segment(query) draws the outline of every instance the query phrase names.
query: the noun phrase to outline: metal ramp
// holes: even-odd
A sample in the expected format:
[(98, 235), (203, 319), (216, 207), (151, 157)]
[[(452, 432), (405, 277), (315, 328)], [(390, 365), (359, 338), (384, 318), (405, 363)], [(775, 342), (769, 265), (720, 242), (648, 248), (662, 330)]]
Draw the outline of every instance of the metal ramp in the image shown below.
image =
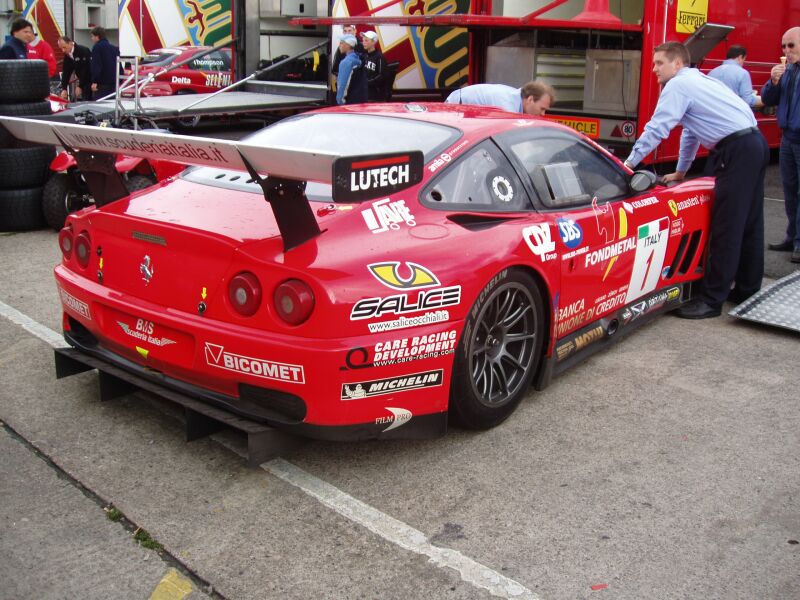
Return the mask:
[(730, 311), (729, 315), (751, 321), (794, 331), (800, 333), (800, 270), (796, 270), (791, 274), (776, 281)]
[(166, 400), (183, 408), (185, 425), (185, 441), (190, 442), (215, 433), (226, 427), (243, 432), (247, 438), (247, 465), (255, 469), (262, 463), (285, 454), (306, 443), (305, 439), (285, 433), (274, 428), (239, 416), (225, 410), (206, 404), (179, 392), (139, 378), (116, 366), (94, 357), (89, 356), (72, 348), (57, 348), (55, 352), (56, 375), (58, 379), (94, 369), (98, 370), (101, 401), (110, 400), (139, 391), (145, 391), (161, 399)]

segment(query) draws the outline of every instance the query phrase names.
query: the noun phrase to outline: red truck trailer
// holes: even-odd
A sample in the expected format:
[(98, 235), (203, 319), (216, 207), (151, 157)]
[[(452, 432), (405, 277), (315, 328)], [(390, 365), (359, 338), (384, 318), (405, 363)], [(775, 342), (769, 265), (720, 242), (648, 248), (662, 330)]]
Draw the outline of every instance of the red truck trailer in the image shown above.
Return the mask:
[[(537, 78), (554, 86), (558, 99), (548, 115), (578, 130), (624, 157), (654, 111), (660, 90), (652, 69), (652, 50), (664, 41), (687, 42), (695, 65), (706, 72), (721, 64), (730, 45), (743, 45), (748, 49), (747, 64), (755, 89), (759, 89), (782, 54), (779, 43), (783, 32), (800, 21), (800, 3), (795, 0), (763, 0), (756, 2), (737, 0), (598, 0), (512, 1), (472, 0), (468, 12), (454, 12), (457, 2), (399, 0), (369, 3), (362, 0), (338, 0), (345, 5), (347, 17), (300, 18), (293, 23), (305, 25), (329, 25), (354, 23), (360, 28), (408, 27), (418, 37), (436, 28), (465, 28), (468, 53), (467, 83), (501, 83), (516, 86)], [(648, 159), (655, 162), (676, 160), (680, 133), (674, 132)], [(757, 111), (757, 119), (772, 148), (778, 145), (780, 135), (774, 115)], [(453, 88), (430, 84), (427, 91), (440, 93), (442, 97)], [(424, 61), (423, 53), (417, 53), (416, 61)]]

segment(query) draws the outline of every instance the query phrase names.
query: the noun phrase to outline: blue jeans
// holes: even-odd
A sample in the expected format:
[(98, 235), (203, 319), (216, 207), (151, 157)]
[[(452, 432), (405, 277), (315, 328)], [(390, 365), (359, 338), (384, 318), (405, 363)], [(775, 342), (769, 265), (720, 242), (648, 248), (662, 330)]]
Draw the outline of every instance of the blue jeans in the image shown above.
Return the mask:
[(793, 243), (795, 251), (800, 251), (800, 212), (798, 208), (800, 201), (800, 143), (791, 143), (784, 137), (781, 142), (779, 154), (780, 171), (783, 185), (785, 204), (785, 209), (788, 221), (785, 240)]

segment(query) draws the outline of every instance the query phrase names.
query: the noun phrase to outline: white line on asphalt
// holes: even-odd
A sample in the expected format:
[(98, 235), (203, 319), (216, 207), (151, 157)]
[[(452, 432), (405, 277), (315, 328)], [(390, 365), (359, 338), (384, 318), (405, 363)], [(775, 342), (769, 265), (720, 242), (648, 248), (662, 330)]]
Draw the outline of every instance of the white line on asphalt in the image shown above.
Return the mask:
[(784, 203), (784, 199), (768, 197), (765, 196), (765, 200), (768, 200), (776, 202)]
[(422, 532), (372, 507), (282, 459), (274, 459), (261, 465), (266, 471), (284, 481), (299, 488), (336, 512), (350, 520), (368, 529), (388, 541), (405, 549), (428, 557), (429, 561), (440, 567), (448, 567), (458, 571), (462, 580), (501, 598), (527, 600), (539, 600), (534, 593), (519, 583), (477, 562), (458, 551), (433, 545)]
[(10, 306), (0, 301), (0, 315), (15, 323), (54, 348), (64, 347), (67, 345), (62, 335), (58, 334), (47, 327), (37, 322)]
[[(541, 600), (531, 590), (492, 569), (473, 560), (458, 551), (433, 545), (422, 532), (368, 505), (283, 459), (274, 459), (260, 465), (264, 470), (276, 477), (298, 488), (347, 519), (364, 527), (388, 541), (404, 549), (428, 557), (430, 562), (442, 568), (452, 568), (460, 574), (462, 580), (486, 591), (497, 597), (516, 600)], [(66, 346), (62, 336), (6, 304), (0, 301), (0, 315), (15, 323), (54, 348)], [(242, 453), (213, 436), (217, 442), (241, 455)]]

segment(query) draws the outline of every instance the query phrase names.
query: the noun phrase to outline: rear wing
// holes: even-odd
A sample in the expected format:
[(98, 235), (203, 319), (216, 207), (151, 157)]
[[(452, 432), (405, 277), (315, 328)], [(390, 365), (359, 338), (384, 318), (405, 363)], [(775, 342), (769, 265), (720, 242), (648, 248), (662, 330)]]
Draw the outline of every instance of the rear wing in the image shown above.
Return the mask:
[(343, 156), (337, 153), (296, 149), (288, 147), (255, 145), (251, 143), (200, 137), (189, 137), (154, 131), (137, 131), (0, 116), (0, 124), (18, 139), (44, 144), (63, 146), (74, 155), (98, 206), (129, 195), (121, 177), (114, 167), (114, 155), (121, 154), (188, 165), (207, 166), (248, 172), (254, 181), (260, 185), (272, 209), (283, 240), (285, 251), (297, 246), (321, 233), (305, 192), (306, 181), (313, 181), (331, 184), (333, 202), (353, 202), (390, 194), (422, 181), (423, 157), (420, 151), (364, 156)]

